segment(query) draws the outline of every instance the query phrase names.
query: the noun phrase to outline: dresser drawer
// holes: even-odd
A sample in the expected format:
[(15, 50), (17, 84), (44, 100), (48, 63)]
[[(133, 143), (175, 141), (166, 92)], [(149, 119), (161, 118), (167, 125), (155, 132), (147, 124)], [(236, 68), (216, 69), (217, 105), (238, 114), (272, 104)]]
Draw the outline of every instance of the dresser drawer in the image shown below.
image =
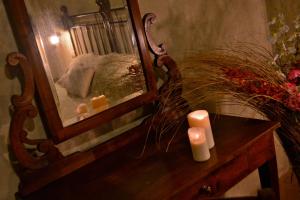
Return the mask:
[(248, 174), (249, 170), (248, 169), (248, 164), (246, 155), (241, 155), (230, 161), (224, 165), (220, 168), (214, 171), (204, 178), (198, 181), (194, 184), (189, 186), (183, 191), (176, 195), (175, 199), (191, 199), (203, 197), (219, 196), (220, 195), (237, 183)]

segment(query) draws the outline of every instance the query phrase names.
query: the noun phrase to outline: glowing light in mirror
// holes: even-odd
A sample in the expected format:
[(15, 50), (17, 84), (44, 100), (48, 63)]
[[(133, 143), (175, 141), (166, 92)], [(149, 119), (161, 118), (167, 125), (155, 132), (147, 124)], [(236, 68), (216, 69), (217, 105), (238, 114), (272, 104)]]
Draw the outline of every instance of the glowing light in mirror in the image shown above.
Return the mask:
[(59, 37), (56, 35), (51, 35), (49, 38), (50, 43), (53, 45), (57, 45), (60, 41)]

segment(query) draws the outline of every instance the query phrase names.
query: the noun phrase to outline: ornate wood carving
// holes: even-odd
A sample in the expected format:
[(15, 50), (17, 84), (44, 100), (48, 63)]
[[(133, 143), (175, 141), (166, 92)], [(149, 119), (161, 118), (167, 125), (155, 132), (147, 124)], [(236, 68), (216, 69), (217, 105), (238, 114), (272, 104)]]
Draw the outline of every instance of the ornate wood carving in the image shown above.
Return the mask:
[[(50, 163), (62, 158), (62, 155), (54, 145), (52, 141), (48, 139), (31, 139), (27, 138), (27, 131), (23, 129), (23, 125), (27, 118), (32, 118), (36, 117), (37, 113), (37, 109), (32, 105), (32, 101), (34, 94), (34, 79), (33, 75), (32, 70), (25, 56), (19, 53), (10, 53), (7, 58), (7, 64), (10, 66), (18, 66), (21, 70), (24, 75), (24, 83), (23, 90), (21, 95), (14, 95), (11, 100), (13, 107), (13, 113), (11, 122), (10, 133), (10, 139), (12, 150), (15, 156), (20, 164), (23, 168), (31, 170), (44, 168)], [(35, 146), (36, 150), (35, 155), (31, 154), (25, 146), (26, 145)]]
[[(173, 128), (177, 129), (185, 121), (186, 115), (190, 110), (188, 103), (183, 97), (181, 97), (183, 87), (182, 82), (182, 78), (180, 73), (175, 62), (167, 53), (166, 48), (164, 44), (156, 45), (151, 35), (150, 31), (151, 25), (155, 23), (156, 15), (152, 13), (148, 13), (143, 17), (144, 26), (148, 44), (150, 51), (154, 54), (155, 58), (155, 65), (159, 68), (161, 72), (165, 73), (167, 77), (164, 83), (159, 90), (159, 96), (155, 113), (150, 122), (152, 129), (155, 129), (160, 134), (156, 134), (156, 142), (160, 143), (163, 132), (167, 132), (168, 130)], [(176, 129), (174, 133), (171, 137), (171, 141), (176, 133)], [(164, 70), (164, 65), (167, 70)]]
[(151, 26), (155, 23), (156, 19), (156, 15), (152, 13), (147, 13), (143, 18), (145, 32), (147, 39), (147, 40), (149, 47), (150, 50), (154, 55), (159, 56), (167, 54), (166, 48), (164, 44), (156, 45), (156, 44), (153, 39), (150, 32)]

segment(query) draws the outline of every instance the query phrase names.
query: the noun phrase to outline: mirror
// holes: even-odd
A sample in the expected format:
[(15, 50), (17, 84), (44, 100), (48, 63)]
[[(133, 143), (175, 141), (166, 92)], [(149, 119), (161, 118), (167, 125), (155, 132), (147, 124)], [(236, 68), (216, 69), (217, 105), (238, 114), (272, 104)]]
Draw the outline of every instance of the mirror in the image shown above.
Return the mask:
[(140, 107), (151, 104), (157, 97), (156, 83), (152, 68), (152, 63), (148, 50), (137, 0), (89, 0), (85, 1), (77, 0), (13, 0), (5, 1), (9, 16), (20, 51), (27, 57), (33, 68), (38, 95), (38, 102), (46, 130), (57, 144), (85, 131), (89, 130)]
[[(140, 14), (137, 0), (118, 1), (114, 0), (88, 0), (84, 1), (76, 0), (10, 0), (4, 0), (5, 5), (19, 50), (8, 55), (7, 66), (17, 67), (23, 75), (22, 94), (12, 96), (12, 117), (9, 134), (10, 138), (10, 148), (18, 169), (22, 169), (18, 174), (21, 181), (18, 194), (25, 196), (70, 173), (100, 158), (105, 158), (117, 151), (133, 145), (137, 147), (146, 144), (140, 141), (156, 141), (160, 143), (162, 134), (155, 134), (163, 128), (171, 133), (171, 141), (175, 135), (173, 131), (179, 131), (168, 124), (178, 124), (186, 118), (186, 113), (190, 110), (186, 101), (180, 96), (182, 91), (181, 76), (173, 59), (168, 55), (163, 45), (157, 46), (151, 37), (150, 28), (155, 20), (155, 14), (148, 13), (142, 21)], [(40, 115), (48, 136), (40, 138), (29, 137), (28, 132), (24, 125), (28, 119), (35, 118), (38, 110)], [(70, 106), (70, 102), (66, 103), (66, 107), (76, 108), (76, 121), (72, 121), (73, 115), (68, 118), (63, 117), (62, 97), (60, 92), (74, 101), (78, 100), (74, 107)], [(75, 93), (64, 86), (65, 78), (76, 77), (70, 84), (77, 89), (87, 83), (87, 88), (84, 94)], [(158, 92), (153, 66), (166, 78), (161, 85)], [(62, 142), (69, 142), (77, 147), (73, 152), (69, 145)], [(152, 52), (155, 62), (153, 63), (148, 51)], [(119, 13), (118, 18), (112, 13), (114, 9)], [(37, 110), (33, 100), (34, 95), (37, 105)], [(62, 151), (61, 145), (67, 148)], [(74, 71), (78, 71), (75, 75), (71, 75)], [(168, 125), (167, 130), (163, 125)], [(94, 112), (89, 111), (94, 108)]]
[(135, 36), (132, 27), (126, 2), (119, 0), (88, 0), (83, 3), (79, 0), (25, 0), (26, 7), (29, 15), (38, 47), (43, 63), (44, 69), (46, 73), (62, 124), (65, 127), (92, 116), (107, 109), (141, 95), (147, 91), (146, 85)]

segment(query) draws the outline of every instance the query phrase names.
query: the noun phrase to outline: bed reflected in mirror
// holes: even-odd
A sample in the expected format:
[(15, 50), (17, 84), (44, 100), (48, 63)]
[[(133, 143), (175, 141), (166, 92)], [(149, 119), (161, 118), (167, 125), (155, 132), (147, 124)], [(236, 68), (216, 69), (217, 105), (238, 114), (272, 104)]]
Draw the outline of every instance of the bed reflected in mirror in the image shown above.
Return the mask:
[(88, 0), (84, 1), (76, 0), (25, 0), (26, 7), (29, 14), (36, 39), (50, 86), (64, 127), (68, 126), (105, 110), (147, 92), (146, 84), (137, 46), (136, 39), (133, 32), (126, 1), (120, 0)]

